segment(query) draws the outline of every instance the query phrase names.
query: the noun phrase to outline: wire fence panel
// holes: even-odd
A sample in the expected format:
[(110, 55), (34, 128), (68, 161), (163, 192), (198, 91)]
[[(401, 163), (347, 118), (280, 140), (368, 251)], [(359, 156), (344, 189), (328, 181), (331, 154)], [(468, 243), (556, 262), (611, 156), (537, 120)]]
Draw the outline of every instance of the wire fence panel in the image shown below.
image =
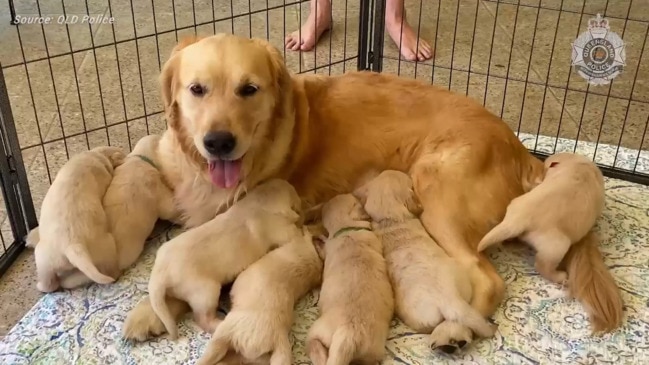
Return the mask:
[[(389, 25), (374, 51), (382, 57), (374, 69), (422, 80), (470, 96), (504, 119), (530, 150), (546, 155), (561, 151), (572, 151), (588, 156), (598, 163), (610, 175), (645, 183), (649, 183), (649, 160), (647, 130), (649, 122), (649, 17), (645, 2), (637, 0), (553, 0), (504, 1), (486, 0), (405, 0), (404, 9), (415, 36), (432, 45), (435, 51), (434, 58), (410, 63), (399, 52), (398, 42), (390, 38)], [(624, 44), (625, 67), (608, 85), (590, 85), (577, 71), (572, 62), (573, 52), (581, 34), (589, 31), (589, 24), (599, 15), (608, 22), (609, 30), (621, 38)]]

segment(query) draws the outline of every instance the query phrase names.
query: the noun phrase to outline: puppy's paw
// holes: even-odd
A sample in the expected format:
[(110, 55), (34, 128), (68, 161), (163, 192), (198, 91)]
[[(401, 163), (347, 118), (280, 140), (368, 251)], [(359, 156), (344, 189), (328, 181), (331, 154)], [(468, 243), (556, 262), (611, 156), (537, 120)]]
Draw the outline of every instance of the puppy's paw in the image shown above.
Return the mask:
[(53, 280), (52, 281), (46, 282), (40, 282), (42, 281), (37, 282), (36, 286), (39, 291), (43, 293), (51, 293), (55, 291), (59, 288), (58, 282), (57, 282)]
[(167, 331), (164, 325), (153, 311), (147, 297), (138, 303), (134, 309), (129, 312), (124, 323), (122, 333), (124, 339), (137, 341), (143, 341), (152, 336), (158, 336), (163, 334)]
[(448, 354), (452, 354), (462, 349), (472, 342), (473, 338), (473, 334), (470, 329), (456, 322), (450, 321), (444, 321), (434, 329), (430, 337), (430, 346), (432, 350), (438, 350)]

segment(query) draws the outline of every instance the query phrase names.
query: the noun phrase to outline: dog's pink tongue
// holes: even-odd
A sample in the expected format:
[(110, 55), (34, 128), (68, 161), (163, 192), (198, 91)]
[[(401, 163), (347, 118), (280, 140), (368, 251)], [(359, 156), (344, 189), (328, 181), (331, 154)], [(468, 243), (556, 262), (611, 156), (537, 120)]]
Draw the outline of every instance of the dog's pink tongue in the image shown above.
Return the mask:
[(220, 160), (214, 161), (210, 161), (208, 169), (213, 184), (221, 188), (231, 188), (237, 185), (240, 178), (241, 164), (241, 160), (228, 161)]

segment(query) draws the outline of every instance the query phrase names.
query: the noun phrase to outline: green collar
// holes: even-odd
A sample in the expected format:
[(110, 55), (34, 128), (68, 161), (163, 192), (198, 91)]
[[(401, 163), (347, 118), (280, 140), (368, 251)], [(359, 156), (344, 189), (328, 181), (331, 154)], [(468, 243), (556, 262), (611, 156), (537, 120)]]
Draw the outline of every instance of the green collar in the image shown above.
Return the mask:
[(344, 233), (352, 231), (360, 231), (362, 230), (371, 231), (371, 229), (366, 227), (359, 227), (349, 226), (351, 227), (346, 227), (342, 228), (336, 232), (333, 236), (333, 238), (335, 238)]
[(143, 161), (149, 164), (155, 168), (158, 169), (157, 165), (150, 159), (146, 156), (138, 154), (134, 155), (139, 158)]

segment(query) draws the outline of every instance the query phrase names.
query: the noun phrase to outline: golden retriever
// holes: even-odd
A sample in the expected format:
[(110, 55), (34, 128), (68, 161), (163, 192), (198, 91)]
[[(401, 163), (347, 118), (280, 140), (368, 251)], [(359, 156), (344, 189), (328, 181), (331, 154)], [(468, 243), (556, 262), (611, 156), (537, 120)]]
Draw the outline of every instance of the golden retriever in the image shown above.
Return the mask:
[[(603, 211), (605, 198), (604, 177), (598, 166), (585, 156), (571, 153), (559, 153), (546, 158), (545, 163), (547, 171), (542, 182), (529, 192), (512, 200), (508, 207), (503, 221), (491, 230), (481, 241), (478, 246), (478, 251), (482, 251), (495, 244), (514, 238), (519, 238), (533, 247), (536, 252), (535, 268), (546, 279), (559, 284), (565, 284), (569, 277), (559, 266), (573, 245), (583, 245), (582, 240), (595, 240), (595, 245), (589, 249), (596, 248), (596, 239), (592, 231)], [(619, 289), (610, 273), (598, 266), (591, 268), (586, 265), (573, 269), (573, 275), (587, 275), (597, 273), (601, 292), (607, 292), (609, 297), (619, 298)], [(608, 313), (603, 319), (597, 316), (592, 319), (596, 327), (605, 326), (607, 317), (612, 318), (622, 314), (622, 302), (611, 302), (612, 306), (597, 309), (594, 313)], [(578, 282), (570, 288), (579, 290)]]
[(212, 333), (218, 323), (217, 310), (222, 285), (232, 282), (239, 273), (273, 249), (289, 242), (300, 233), (296, 224), (300, 221), (301, 202), (295, 190), (288, 182), (278, 179), (273, 179), (256, 186), (226, 212), (205, 224), (183, 233), (161, 246), (157, 253), (149, 283), (149, 295), (153, 309), (162, 320), (172, 339), (178, 338), (176, 322), (173, 315), (169, 311), (166, 301), (167, 295), (188, 302), (193, 311), (195, 320), (204, 331)]
[(113, 177), (114, 168), (122, 163), (125, 157), (121, 149), (114, 147), (99, 147), (73, 155), (60, 169), (46, 194), (41, 207), (39, 227), (31, 231), (28, 238), (35, 250), (34, 254), (37, 274), (37, 289), (43, 292), (52, 292), (61, 287), (70, 289), (82, 284), (75, 279), (63, 283), (67, 274), (74, 278), (74, 271), (78, 269), (87, 277), (99, 284), (112, 283), (119, 274), (115, 242), (110, 232), (107, 218), (102, 203), (102, 199)]
[(378, 364), (385, 355), (385, 344), (394, 310), (394, 298), (389, 279), (381, 241), (372, 231), (368, 216), (357, 199), (350, 194), (342, 194), (333, 198), (322, 207), (322, 222), (329, 235), (324, 245), (324, 270), (318, 305), (321, 312), (320, 316), (308, 331), (307, 338), (307, 352), (314, 365), (336, 364), (340, 365), (353, 363)]
[[(493, 314), (503, 298), (504, 282), (485, 255), (477, 252), (477, 244), (487, 232), (501, 221), (511, 200), (530, 190), (544, 174), (543, 163), (529, 152), (505, 123), (472, 99), (420, 81), (384, 74), (364, 71), (335, 76), (310, 74), (291, 75), (285, 66), (280, 51), (265, 40), (219, 34), (209, 37), (183, 39), (173, 50), (161, 73), (161, 89), (168, 125), (160, 144), (161, 169), (172, 187), (186, 227), (195, 227), (219, 214), (239, 189), (253, 187), (261, 181), (274, 177), (285, 178), (294, 185), (307, 207), (325, 202), (338, 194), (351, 192), (366, 171), (392, 169), (410, 174), (423, 208), (421, 219), (425, 228), (448, 254), (464, 264), (477, 266), (480, 274), (472, 276), (473, 296), (472, 304), (485, 318)], [(129, 338), (143, 338), (152, 333), (158, 333), (162, 325), (145, 299), (135, 308), (125, 329)], [(592, 308), (619, 300), (601, 291), (595, 279), (586, 295), (577, 298)], [(590, 267), (606, 268), (601, 260), (578, 246), (572, 246)], [(180, 301), (169, 306), (176, 317), (188, 310)], [(621, 324), (611, 316), (602, 328), (610, 331)], [(240, 181), (237, 188), (232, 188), (233, 181)]]
[(304, 226), (302, 235), (295, 236), (293, 241), (272, 251), (243, 271), (236, 279), (231, 289), (232, 309), (217, 327), (197, 365), (219, 364), (230, 350), (243, 357), (242, 362), (258, 362), (265, 359), (272, 365), (290, 365), (292, 361), (292, 351), (289, 336), (293, 320), (295, 303), (301, 298), (321, 283), (323, 264), (312, 242), (312, 236)]
[(362, 202), (365, 210), (372, 220), (372, 228), (383, 243), (383, 254), (387, 263), (389, 276), (395, 293), (395, 304), (397, 316), (408, 326), (421, 333), (430, 333), (430, 347), (450, 354), (472, 342), (474, 332), (483, 337), (493, 337), (495, 328), (473, 308), (469, 305), (473, 292), (470, 279), (470, 271), (445, 253), (427, 233), (417, 216), (421, 213), (421, 206), (414, 192), (413, 182), (407, 174), (393, 170), (387, 170), (359, 188), (354, 193)]

